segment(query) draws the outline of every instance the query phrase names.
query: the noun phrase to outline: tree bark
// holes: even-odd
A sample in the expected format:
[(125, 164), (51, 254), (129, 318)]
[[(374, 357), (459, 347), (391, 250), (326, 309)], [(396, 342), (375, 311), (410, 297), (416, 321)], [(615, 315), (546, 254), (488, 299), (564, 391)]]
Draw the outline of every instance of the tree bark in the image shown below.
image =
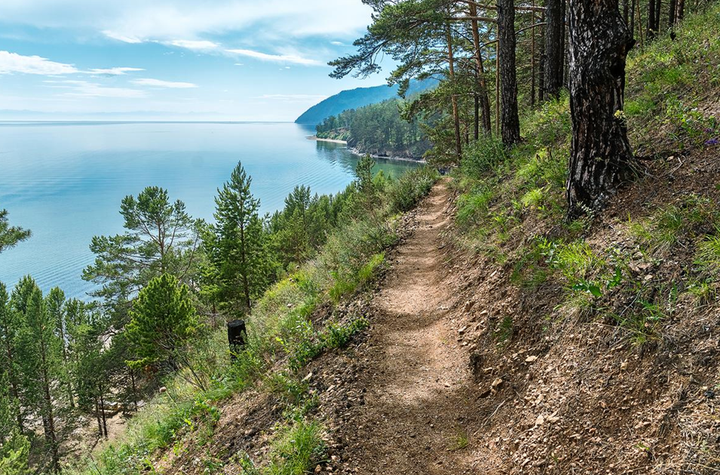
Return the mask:
[(520, 134), (517, 95), (516, 68), (516, 40), (514, 22), (515, 13), (513, 0), (498, 0), (498, 17), (499, 61), (500, 65), (502, 110), (501, 119), (501, 130), (502, 140), (505, 145), (512, 145), (520, 141)]
[(546, 99), (558, 96), (563, 84), (563, 46), (563, 17), (562, 0), (546, 0), (546, 6), (545, 49), (546, 58), (544, 71), (545, 75), (544, 83), (545, 87)]
[(676, 23), (682, 20), (684, 17), (685, 0), (677, 0), (676, 22)]
[(100, 405), (100, 411), (102, 422), (103, 435), (106, 440), (108, 439), (107, 422), (105, 410), (105, 404), (103, 394), (104, 390), (100, 385), (98, 388), (99, 393)]
[(655, 37), (656, 30), (655, 23), (655, 5), (656, 0), (649, 0), (648, 7), (647, 32), (646, 36), (649, 42), (651, 40)]
[[(534, 11), (531, 14), (531, 83), (531, 107), (534, 107), (536, 102), (536, 63), (535, 59), (536, 57), (536, 49), (535, 20), (536, 20)], [(535, 0), (532, 0), (532, 6), (535, 7)]]
[(570, 33), (570, 63), (571, 93), (570, 102), (573, 131), (567, 188), (568, 216), (572, 218), (603, 208), (619, 184), (631, 176), (633, 169), (633, 158), (627, 135), (627, 130), (623, 112), (626, 56), (635, 43), (618, 10), (617, 0), (571, 0), (569, 17)]
[[(451, 96), (452, 110), (455, 135), (455, 147), (456, 157), (459, 163), (462, 156), (462, 146), (460, 126), (459, 108), (458, 105), (457, 95), (453, 93)], [(449, 77), (453, 90), (455, 86), (455, 80), (454, 59), (452, 39), (452, 34), (449, 26), (446, 26), (446, 36), (448, 57), (449, 73)]]
[(544, 80), (546, 56), (545, 49), (545, 32), (547, 27), (545, 19), (545, 10), (541, 14), (541, 23), (545, 25), (543, 32), (544, 33), (540, 35), (539, 56), (538, 89), (538, 98), (539, 102), (544, 102), (544, 97), (545, 86)]
[(668, 24), (669, 28), (671, 28), (676, 24), (677, 20), (677, 1), (675, 0), (671, 0), (669, 6), (669, 13)]
[[(478, 91), (479, 107), (482, 113), (482, 121), (483, 129), (488, 133), (491, 131), (490, 104), (485, 76), (479, 33), (479, 26), (477, 20), (471, 20), (475, 55), (475, 60), (477, 69)], [(470, 7), (470, 12), (471, 16), (477, 16), (477, 8), (475, 4), (471, 2)], [(476, 132), (476, 140), (478, 137)]]
[(130, 371), (132, 390), (134, 409), (136, 413), (138, 410), (137, 395), (137, 391), (134, 373), (134, 369), (131, 368)]
[(102, 422), (100, 414), (100, 407), (99, 402), (97, 396), (95, 396), (94, 399), (96, 421), (98, 425), (99, 436), (97, 437), (102, 438), (103, 436), (103, 429)]

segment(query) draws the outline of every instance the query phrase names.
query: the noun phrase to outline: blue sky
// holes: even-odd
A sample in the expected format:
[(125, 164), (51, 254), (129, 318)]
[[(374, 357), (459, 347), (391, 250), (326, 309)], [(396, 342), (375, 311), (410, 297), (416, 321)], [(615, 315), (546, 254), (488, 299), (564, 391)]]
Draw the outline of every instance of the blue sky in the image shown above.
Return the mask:
[(136, 120), (236, 120), (291, 121), (310, 106), (343, 89), (383, 84), (381, 75), (363, 81), (353, 78), (329, 79), (327, 61), (352, 51), (351, 41), (362, 35), (370, 19), (371, 9), (356, 0), (0, 0), (0, 119), (75, 119), (92, 118)]

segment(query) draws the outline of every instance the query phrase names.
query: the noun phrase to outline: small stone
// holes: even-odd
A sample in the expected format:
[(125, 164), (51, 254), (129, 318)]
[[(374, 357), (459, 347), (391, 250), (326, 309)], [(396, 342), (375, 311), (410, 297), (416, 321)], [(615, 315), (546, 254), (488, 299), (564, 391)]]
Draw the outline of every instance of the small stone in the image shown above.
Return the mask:
[(537, 360), (538, 357), (533, 355), (534, 356), (528, 356), (525, 360), (525, 362), (530, 363), (531, 363)]
[(500, 386), (503, 382), (504, 381), (500, 378), (497, 378), (492, 382), (491, 387), (494, 389)]

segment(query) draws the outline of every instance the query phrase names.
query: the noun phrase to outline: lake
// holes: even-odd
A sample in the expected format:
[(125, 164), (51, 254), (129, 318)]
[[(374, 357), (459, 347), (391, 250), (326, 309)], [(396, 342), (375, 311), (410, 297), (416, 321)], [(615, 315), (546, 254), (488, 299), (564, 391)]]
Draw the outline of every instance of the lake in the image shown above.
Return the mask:
[[(93, 235), (115, 235), (123, 231), (119, 204), (126, 195), (136, 195), (147, 186), (156, 185), (167, 189), (172, 200), (183, 200), (191, 216), (212, 221), (216, 191), (228, 178), (239, 160), (253, 179), (251, 190), (261, 202), (261, 212), (272, 212), (284, 206), (284, 198), (297, 185), (309, 185), (313, 193), (326, 194), (338, 192), (351, 182), (358, 159), (344, 145), (307, 140), (314, 130), (292, 123), (243, 123), (5, 122), (0, 124), (0, 209), (8, 209), (10, 223), (33, 231), (32, 238), (0, 254), (0, 279), (10, 290), (23, 275), (32, 275), (44, 292), (55, 286), (62, 288), (68, 297), (86, 298), (93, 284), (81, 280), (82, 269), (95, 260), (88, 247)], [(383, 161), (376, 168), (396, 176), (413, 167), (412, 163)]]

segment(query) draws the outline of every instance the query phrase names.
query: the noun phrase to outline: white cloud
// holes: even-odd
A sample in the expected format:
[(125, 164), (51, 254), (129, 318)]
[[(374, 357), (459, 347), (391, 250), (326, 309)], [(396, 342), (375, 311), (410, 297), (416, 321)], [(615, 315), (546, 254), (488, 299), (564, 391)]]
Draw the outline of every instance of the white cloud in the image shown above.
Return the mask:
[(61, 75), (79, 73), (78, 69), (73, 65), (55, 62), (39, 56), (25, 56), (5, 51), (0, 51), (0, 74), (18, 73), (44, 75)]
[(113, 68), (108, 68), (92, 69), (86, 72), (91, 74), (111, 76), (115, 76), (124, 75), (129, 72), (145, 71), (141, 68), (125, 67), (115, 67)]
[(195, 88), (199, 87), (195, 84), (186, 82), (177, 82), (165, 81), (156, 79), (148, 78), (144, 78), (142, 79), (138, 79), (131, 81), (135, 85), (164, 88), (180, 89)]
[(289, 63), (310, 66), (318, 66), (326, 64), (324, 62), (317, 60), (303, 57), (296, 54), (284, 54), (274, 55), (246, 49), (229, 49), (225, 52), (237, 55), (254, 58), (261, 61), (283, 63)]
[(137, 37), (131, 36), (127, 36), (121, 33), (116, 32), (109, 30), (105, 30), (101, 32), (106, 36), (112, 39), (127, 43), (134, 44), (138, 44), (143, 42), (143, 40)]
[(206, 51), (216, 49), (220, 46), (218, 44), (210, 41), (202, 40), (174, 40), (166, 43), (174, 46), (194, 50)]
[(145, 41), (158, 41), (167, 42), (183, 38), (189, 41), (201, 41), (211, 35), (239, 32), (248, 32), (257, 37), (287, 40), (311, 36), (329, 36), (342, 40), (356, 37), (370, 21), (372, 9), (358, 0), (262, 0), (214, 0), (210, 2), (199, 2), (195, 0), (126, 0), (115, 2), (91, 0), (1, 0), (0, 5), (0, 17), (6, 23), (24, 24), (42, 28), (82, 29), (101, 32), (107, 37), (129, 43)]
[(105, 98), (128, 98), (135, 99), (148, 97), (147, 92), (141, 90), (128, 88), (110, 87), (104, 86), (100, 84), (79, 80), (64, 80), (62, 81), (44, 81), (53, 87), (63, 89), (68, 89), (69, 91), (62, 94), (63, 96)]

